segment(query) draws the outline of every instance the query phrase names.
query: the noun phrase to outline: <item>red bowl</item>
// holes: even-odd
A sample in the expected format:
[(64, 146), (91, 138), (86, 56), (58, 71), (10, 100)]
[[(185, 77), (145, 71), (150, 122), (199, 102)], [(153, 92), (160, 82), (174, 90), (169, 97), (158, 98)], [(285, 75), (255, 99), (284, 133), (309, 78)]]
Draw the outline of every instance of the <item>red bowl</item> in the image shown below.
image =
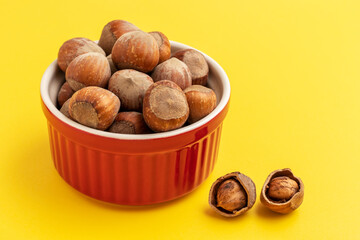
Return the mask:
[[(91, 197), (108, 202), (126, 205), (141, 205), (158, 203), (176, 199), (192, 191), (204, 181), (212, 171), (217, 158), (223, 121), (227, 113), (230, 94), (230, 86), (228, 78), (223, 69), (211, 58), (204, 54), (210, 68), (208, 84), (215, 92), (218, 99), (217, 107), (209, 115), (195, 123), (170, 132), (133, 135), (111, 133), (90, 128), (79, 124), (67, 118), (56, 108), (57, 94), (59, 89), (64, 81), (64, 73), (58, 68), (56, 60), (48, 67), (42, 78), (40, 88), (41, 92), (42, 108), (47, 120), (52, 158), (56, 169), (60, 175), (66, 182), (79, 191)], [(191, 47), (171, 41), (172, 51)]]

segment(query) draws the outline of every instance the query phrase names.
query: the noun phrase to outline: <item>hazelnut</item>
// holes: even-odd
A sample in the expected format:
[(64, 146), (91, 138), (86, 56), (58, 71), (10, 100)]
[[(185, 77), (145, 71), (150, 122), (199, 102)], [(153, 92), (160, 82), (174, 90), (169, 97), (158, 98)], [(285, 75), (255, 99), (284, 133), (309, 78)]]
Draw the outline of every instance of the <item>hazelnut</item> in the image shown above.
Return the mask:
[(273, 200), (278, 201), (283, 201), (285, 202), (291, 198), (299, 189), (297, 182), (285, 176), (281, 176), (283, 177), (277, 177), (272, 179), (269, 184), (267, 193), (269, 197)]
[(189, 87), (192, 83), (190, 71), (186, 64), (176, 58), (171, 58), (156, 66), (151, 76), (155, 82), (162, 80), (170, 80), (174, 82), (182, 89)]
[(218, 189), (216, 198), (217, 202), (217, 207), (219, 208), (220, 207), (227, 211), (232, 212), (242, 208), (246, 205), (247, 197), (246, 198), (246, 193), (242, 186), (236, 180), (232, 179), (229, 179), (221, 183)]
[(181, 50), (174, 53), (173, 56), (184, 62), (189, 68), (191, 74), (192, 82), (193, 85), (201, 85), (206, 86), (208, 77), (209, 69), (208, 65), (203, 55), (199, 52), (193, 49), (184, 49), (186, 50)]
[(190, 112), (188, 120), (189, 123), (193, 123), (201, 119), (209, 114), (216, 106), (216, 96), (213, 90), (209, 88), (199, 85), (193, 85), (189, 87), (188, 87), (184, 90), (189, 106)]
[(70, 119), (72, 119), (72, 117), (70, 115), (69, 111), (69, 107), (70, 99), (69, 99), (66, 101), (65, 102), (60, 109), (60, 112)]
[(58, 55), (57, 63), (61, 70), (65, 72), (68, 66), (71, 62), (74, 59), (78, 56), (87, 53), (92, 52), (96, 52), (101, 54), (105, 56), (105, 53), (102, 48), (101, 48), (94, 42), (89, 39), (85, 38), (73, 38), (63, 43), (59, 50)]
[(251, 179), (247, 176), (239, 172), (234, 172), (225, 175), (217, 179), (213, 184), (210, 190), (209, 199), (209, 203), (212, 208), (218, 213), (226, 217), (234, 217), (242, 214), (250, 209), (254, 204), (256, 200), (256, 189), (255, 185)]
[(137, 112), (122, 112), (118, 113), (113, 123), (108, 130), (110, 132), (126, 134), (142, 134), (149, 133), (151, 132), (149, 128), (147, 126), (145, 122), (141, 113)]
[(189, 109), (186, 97), (181, 88), (171, 81), (165, 80), (154, 83), (150, 86), (146, 92), (143, 101), (143, 113), (144, 119), (147, 124), (152, 130), (156, 132), (160, 132), (172, 130), (179, 128), (184, 125), (189, 115)]
[(97, 53), (92, 52), (90, 53), (82, 54), (74, 59), (69, 65), (66, 71), (66, 80), (69, 84), (71, 88), (75, 91), (87, 86), (93, 86), (106, 87), (110, 78), (111, 74), (109, 63), (107, 59), (104, 55)]
[(157, 31), (152, 31), (154, 32), (149, 32), (150, 35), (154, 37), (158, 45), (159, 49), (159, 63), (161, 63), (170, 58), (171, 54), (171, 47), (170, 42), (166, 36), (161, 32)]
[(119, 70), (115, 67), (115, 66), (112, 60), (112, 58), (111, 54), (107, 56), (107, 60), (108, 60), (111, 72), (111, 76), (112, 75), (117, 71)]
[(111, 53), (113, 46), (118, 38), (122, 36), (123, 34), (128, 32), (140, 30), (140, 29), (131, 23), (123, 20), (113, 20), (105, 25), (102, 31), (102, 33), (100, 37), (98, 45), (105, 51), (106, 55), (108, 55)]
[(71, 117), (76, 121), (86, 126), (100, 130), (104, 130), (108, 128), (113, 122), (120, 108), (120, 101), (116, 95), (109, 91), (100, 87), (90, 86), (81, 89), (73, 94), (74, 95), (70, 98), (69, 107), (69, 112)]
[(272, 211), (280, 213), (287, 213), (291, 212), (300, 206), (303, 200), (304, 192), (304, 186), (300, 178), (294, 176), (289, 168), (274, 171), (269, 175), (264, 184), (261, 192), (260, 199), (263, 204)]
[(68, 82), (65, 82), (61, 87), (58, 93), (58, 97), (57, 98), (59, 106), (62, 107), (65, 102), (72, 96), (74, 92), (72, 88), (70, 86)]
[(123, 34), (115, 43), (112, 50), (112, 58), (113, 62), (118, 69), (127, 69), (131, 68), (143, 72), (148, 72), (152, 71), (157, 64), (159, 60), (159, 49), (156, 41), (150, 34), (140, 31), (134, 31)]
[(112, 76), (109, 81), (108, 89), (116, 95), (118, 96), (121, 102), (123, 110), (131, 110), (141, 112), (143, 104), (143, 98), (146, 91), (153, 82), (152, 78), (146, 74), (135, 70), (130, 69), (126, 69), (115, 72)]

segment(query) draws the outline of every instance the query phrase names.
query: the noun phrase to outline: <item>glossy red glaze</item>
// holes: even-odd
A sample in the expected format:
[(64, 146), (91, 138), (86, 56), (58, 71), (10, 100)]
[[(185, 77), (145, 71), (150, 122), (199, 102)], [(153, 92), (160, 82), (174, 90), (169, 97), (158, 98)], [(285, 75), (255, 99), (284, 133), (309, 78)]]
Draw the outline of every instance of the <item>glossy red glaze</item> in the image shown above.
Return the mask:
[[(151, 204), (168, 201), (182, 196), (192, 191), (204, 181), (212, 171), (217, 158), (221, 133), (222, 123), (227, 113), (230, 90), (228, 85), (228, 98), (220, 102), (218, 111), (214, 110), (214, 114), (199, 124), (185, 127), (174, 134), (151, 134), (144, 137), (127, 137), (127, 135), (118, 135), (111, 133), (106, 133), (81, 126), (62, 116), (54, 106), (52, 96), (56, 96), (56, 90), (54, 86), (61, 86), (59, 82), (53, 86), (42, 83), (41, 89), (42, 99), (42, 109), (48, 121), (48, 125), (51, 153), (55, 167), (61, 176), (66, 182), (79, 191), (91, 197), (108, 202), (126, 205), (140, 205)], [(54, 82), (62, 79), (57, 70), (52, 70), (50, 66), (44, 76), (42, 81)], [(214, 68), (214, 78), (220, 77)], [(226, 87), (217, 84), (221, 91)], [(181, 48), (187, 47), (176, 43)], [(56, 66), (56, 62), (51, 65)]]

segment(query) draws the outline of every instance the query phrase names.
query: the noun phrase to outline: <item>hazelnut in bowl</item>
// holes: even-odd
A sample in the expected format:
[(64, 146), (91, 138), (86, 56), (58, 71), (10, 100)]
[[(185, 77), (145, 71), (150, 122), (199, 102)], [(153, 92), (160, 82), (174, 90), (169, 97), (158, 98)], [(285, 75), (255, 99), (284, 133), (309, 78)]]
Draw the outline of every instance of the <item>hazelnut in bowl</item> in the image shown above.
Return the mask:
[[(91, 128), (78, 123), (65, 116), (57, 107), (57, 95), (65, 80), (65, 75), (58, 66), (56, 60), (47, 68), (42, 78), (40, 88), (42, 109), (47, 120), (52, 158), (56, 169), (60, 175), (67, 183), (80, 192), (93, 198), (107, 202), (125, 205), (142, 205), (160, 203), (178, 198), (190, 192), (200, 185), (209, 175), (212, 171), (217, 158), (223, 121), (228, 111), (230, 94), (230, 84), (226, 74), (219, 64), (207, 55), (203, 54), (209, 67), (207, 86), (215, 92), (217, 101), (216, 106), (208, 115), (195, 122), (170, 131), (141, 134), (122, 134)], [(192, 48), (183, 44), (171, 40), (171, 52)]]

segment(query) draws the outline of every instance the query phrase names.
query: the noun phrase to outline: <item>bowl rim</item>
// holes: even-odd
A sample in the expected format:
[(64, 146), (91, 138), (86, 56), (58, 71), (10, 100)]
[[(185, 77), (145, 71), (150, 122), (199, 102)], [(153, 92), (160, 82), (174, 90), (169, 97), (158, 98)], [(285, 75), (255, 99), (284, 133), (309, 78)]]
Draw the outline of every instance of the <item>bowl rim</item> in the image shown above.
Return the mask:
[(153, 133), (147, 134), (123, 134), (115, 133), (94, 129), (80, 124), (64, 116), (51, 101), (48, 89), (51, 81), (51, 76), (58, 69), (57, 60), (54, 60), (47, 68), (42, 77), (40, 85), (40, 93), (42, 101), (48, 110), (57, 118), (66, 124), (79, 130), (88, 133), (104, 137), (123, 140), (148, 140), (166, 138), (190, 132), (205, 125), (213, 119), (225, 108), (229, 101), (230, 97), (230, 83), (228, 77), (222, 67), (214, 60), (206, 54), (192, 47), (175, 41), (170, 40), (171, 46), (182, 49), (194, 49), (203, 54), (208, 64), (210, 69), (213, 68), (213, 71), (218, 73), (221, 86), (223, 87), (222, 92), (222, 97), (214, 110), (210, 114), (198, 121), (187, 126), (181, 127), (181, 128), (166, 132)]

